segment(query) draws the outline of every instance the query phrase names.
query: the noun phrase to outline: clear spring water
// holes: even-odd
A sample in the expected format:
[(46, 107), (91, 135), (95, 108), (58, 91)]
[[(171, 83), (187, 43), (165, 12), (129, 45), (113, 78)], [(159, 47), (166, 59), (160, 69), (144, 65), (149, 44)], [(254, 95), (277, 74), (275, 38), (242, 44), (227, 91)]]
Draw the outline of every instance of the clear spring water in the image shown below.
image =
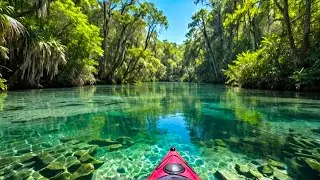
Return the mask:
[[(290, 130), (319, 141), (319, 135), (310, 130), (320, 128), (320, 94), (305, 94), (290, 92), (276, 92), (238, 89), (218, 85), (178, 83), (147, 83), (139, 85), (99, 86), (76, 88), (50, 89), (21, 91), (14, 91), (0, 94), (0, 157), (21, 156), (25, 153), (38, 151), (58, 145), (60, 137), (69, 137), (83, 141), (100, 138), (110, 138), (114, 139), (121, 136), (131, 137), (135, 142), (133, 146), (112, 152), (99, 151), (96, 158), (106, 163), (94, 172), (93, 179), (116, 178), (130, 178), (137, 179), (147, 177), (173, 144), (181, 154), (198, 173), (204, 179), (214, 179), (214, 173), (218, 170), (225, 170), (236, 173), (234, 167), (236, 163), (257, 165), (270, 156), (281, 160), (281, 150), (279, 144), (283, 143)], [(229, 141), (245, 141), (248, 138), (253, 146), (232, 146), (228, 144)], [(226, 148), (213, 147), (207, 144), (217, 139), (227, 142)], [(30, 147), (29, 151), (25, 151), (26, 147)]]

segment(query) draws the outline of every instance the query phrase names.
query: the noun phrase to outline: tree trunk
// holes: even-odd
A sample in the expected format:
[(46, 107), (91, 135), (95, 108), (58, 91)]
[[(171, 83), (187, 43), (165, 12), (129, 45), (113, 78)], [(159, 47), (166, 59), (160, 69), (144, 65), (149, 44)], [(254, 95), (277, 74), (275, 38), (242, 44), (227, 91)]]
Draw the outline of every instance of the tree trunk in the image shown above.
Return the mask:
[[(154, 25), (151, 26), (150, 25), (147, 33), (147, 36), (145, 40), (144, 52), (146, 50), (147, 50), (152, 33), (155, 31), (156, 26), (152, 26)], [(133, 63), (134, 63), (130, 71), (130, 64), (132, 63), (128, 64), (128, 66), (123, 76), (123, 80), (126, 80), (127, 77), (130, 72), (134, 71), (135, 68), (138, 62), (141, 57), (139, 57), (141, 56), (137, 57)]]
[(108, 34), (108, 27), (109, 19), (107, 17), (107, 2), (105, 1), (103, 2), (104, 16), (104, 23), (103, 32), (104, 40), (103, 44), (104, 42), (103, 46), (104, 54), (103, 65), (106, 66), (106, 59), (108, 54), (107, 53), (107, 45), (108, 41), (107, 43), (108, 37), (107, 38)]
[(216, 63), (215, 63), (213, 50), (211, 46), (210, 41), (208, 36), (205, 22), (204, 17), (202, 17), (203, 33), (206, 41), (207, 47), (208, 48), (211, 61), (211, 62), (213, 66), (216, 80), (218, 80), (219, 79)]
[(306, 12), (304, 24), (304, 38), (303, 36), (304, 43), (303, 45), (304, 57), (306, 57), (306, 53), (308, 52), (310, 45), (310, 32), (311, 10), (311, 0), (306, 0)]
[(293, 54), (293, 58), (294, 58), (296, 62), (295, 61), (296, 66), (299, 60), (299, 57), (297, 48), (295, 44), (295, 42), (292, 31), (290, 19), (289, 14), (289, 9), (288, 0), (284, 0), (284, 5), (283, 9), (277, 0), (274, 0), (275, 3), (278, 8), (282, 13), (284, 18), (284, 21), (286, 29), (289, 42), (290, 47)]

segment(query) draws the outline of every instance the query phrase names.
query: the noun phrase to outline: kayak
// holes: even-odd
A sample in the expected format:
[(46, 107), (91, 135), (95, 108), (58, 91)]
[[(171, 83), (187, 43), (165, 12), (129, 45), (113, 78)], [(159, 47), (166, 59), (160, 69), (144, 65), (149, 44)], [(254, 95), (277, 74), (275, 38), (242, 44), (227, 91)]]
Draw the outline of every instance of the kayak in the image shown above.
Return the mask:
[(149, 180), (172, 180), (170, 179), (179, 180), (201, 180), (195, 172), (187, 163), (176, 150), (174, 147), (171, 147), (170, 150), (160, 163), (155, 169), (152, 173), (148, 179)]

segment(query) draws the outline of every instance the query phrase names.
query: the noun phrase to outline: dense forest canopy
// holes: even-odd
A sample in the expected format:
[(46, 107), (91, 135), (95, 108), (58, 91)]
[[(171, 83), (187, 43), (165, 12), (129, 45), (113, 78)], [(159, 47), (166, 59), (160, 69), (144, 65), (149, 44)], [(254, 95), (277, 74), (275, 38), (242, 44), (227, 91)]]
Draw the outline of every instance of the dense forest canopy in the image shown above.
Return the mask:
[(222, 0), (218, 1), (214, 0), (196, 0), (196, 3), (200, 3), (207, 7), (199, 11), (192, 17), (193, 21), (190, 25), (190, 31), (186, 42), (185, 57), (184, 59), (190, 67), (194, 67), (191, 72), (193, 79), (204, 81), (221, 82), (242, 87), (276, 89), (291, 89), (314, 88), (319, 87), (320, 83), (320, 62), (319, 58), (320, 12), (319, 13), (320, 2), (315, 0)]
[(158, 40), (158, 33), (169, 25), (161, 10), (157, 9), (153, 3), (135, 0), (112, 0), (108, 1), (86, 0), (23, 0), (17, 1), (5, 0), (0, 2), (0, 19), (1, 27), (0, 34), (1, 70), (1, 88), (5, 90), (7, 84), (11, 87), (26, 87), (59, 86), (94, 84), (98, 80), (102, 83), (128, 83), (137, 81), (174, 80), (179, 80), (183, 53), (182, 47), (174, 43)]
[(243, 87), (275, 89), (291, 89), (316, 88), (320, 86), (320, 53), (318, 52), (320, 40), (320, 1), (313, 0), (195, 0), (202, 8), (192, 16), (187, 37), (184, 43), (180, 45), (167, 41), (159, 40), (158, 35), (169, 26), (166, 16), (152, 3), (141, 0), (108, 0), (102, 1), (90, 0), (1, 0), (0, 8), (0, 89), (34, 87), (55, 87), (90, 84), (123, 83), (130, 83), (142, 81), (178, 81), (224, 83)]

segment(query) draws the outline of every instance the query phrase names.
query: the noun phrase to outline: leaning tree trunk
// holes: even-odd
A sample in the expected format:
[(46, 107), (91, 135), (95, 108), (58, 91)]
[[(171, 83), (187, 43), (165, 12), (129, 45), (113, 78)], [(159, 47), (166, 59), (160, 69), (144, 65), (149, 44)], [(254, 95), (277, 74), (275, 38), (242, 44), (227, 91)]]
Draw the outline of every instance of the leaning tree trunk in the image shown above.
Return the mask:
[(209, 38), (207, 32), (205, 21), (203, 17), (202, 17), (203, 33), (206, 41), (207, 47), (209, 51), (210, 58), (213, 66), (216, 79), (217, 80), (219, 80), (218, 72), (217, 70), (217, 66), (215, 62), (213, 50), (211, 46)]
[(306, 53), (308, 52), (310, 45), (310, 32), (311, 10), (311, 0), (306, 0), (306, 12), (304, 24), (304, 38), (303, 36), (304, 43), (303, 45), (304, 57), (306, 57)]
[(290, 47), (293, 54), (293, 57), (295, 61), (295, 65), (297, 66), (297, 65), (300, 61), (298, 53), (298, 49), (297, 49), (293, 35), (290, 18), (289, 13), (289, 9), (288, 0), (284, 0), (284, 5), (282, 8), (281, 6), (277, 0), (274, 0), (275, 3), (278, 8), (282, 13), (284, 18), (284, 22), (286, 29), (289, 42)]

